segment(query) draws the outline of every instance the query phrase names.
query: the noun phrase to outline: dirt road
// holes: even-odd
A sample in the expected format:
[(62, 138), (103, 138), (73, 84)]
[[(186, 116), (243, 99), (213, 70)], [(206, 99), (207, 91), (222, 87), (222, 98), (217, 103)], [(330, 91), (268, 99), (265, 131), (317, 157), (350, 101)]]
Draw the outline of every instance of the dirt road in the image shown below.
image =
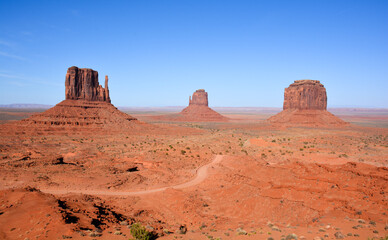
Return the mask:
[(62, 194), (75, 193), (93, 195), (99, 195), (122, 196), (131, 196), (147, 194), (159, 192), (163, 191), (169, 188), (177, 189), (181, 189), (190, 187), (198, 184), (205, 180), (208, 176), (208, 169), (213, 166), (221, 162), (224, 156), (220, 155), (216, 155), (212, 162), (209, 163), (200, 167), (196, 170), (196, 174), (195, 178), (187, 182), (182, 183), (177, 185), (168, 186), (160, 188), (153, 189), (141, 191), (117, 191), (113, 192), (113, 191), (89, 190), (67, 190), (58, 189), (60, 190), (46, 189), (39, 189), (43, 192), (53, 194)]

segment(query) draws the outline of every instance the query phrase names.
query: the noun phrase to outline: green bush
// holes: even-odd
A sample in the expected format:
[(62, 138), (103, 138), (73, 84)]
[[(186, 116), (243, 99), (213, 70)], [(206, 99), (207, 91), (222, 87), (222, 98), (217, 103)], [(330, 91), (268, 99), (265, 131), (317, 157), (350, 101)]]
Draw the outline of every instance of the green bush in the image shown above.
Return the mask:
[(149, 240), (154, 239), (154, 234), (153, 236), (152, 232), (147, 231), (145, 227), (138, 223), (134, 223), (131, 227), (131, 229), (130, 231), (132, 236), (137, 240)]

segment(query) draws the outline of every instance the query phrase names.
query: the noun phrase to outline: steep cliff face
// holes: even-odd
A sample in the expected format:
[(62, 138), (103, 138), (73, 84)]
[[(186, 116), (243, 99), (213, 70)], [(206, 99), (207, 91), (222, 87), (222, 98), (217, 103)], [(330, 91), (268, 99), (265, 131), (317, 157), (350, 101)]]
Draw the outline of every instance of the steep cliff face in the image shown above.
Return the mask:
[(105, 88), (99, 85), (98, 76), (98, 72), (91, 69), (85, 68), (80, 68), (73, 66), (68, 69), (67, 72), (65, 82), (65, 93), (66, 99), (75, 100), (97, 101), (101, 101), (110, 103), (111, 101), (109, 95), (108, 82), (108, 78), (106, 75), (105, 82)]
[(108, 76), (105, 77), (105, 89), (98, 83), (98, 72), (91, 69), (85, 68), (70, 67), (67, 72), (65, 82), (65, 93), (66, 99), (55, 106), (41, 113), (36, 114), (27, 119), (17, 122), (18, 126), (25, 126), (31, 129), (48, 131), (56, 130), (65, 131), (73, 129), (77, 131), (89, 131), (97, 133), (102, 129), (119, 131), (127, 129), (135, 130), (140, 129), (145, 130), (144, 123), (139, 122), (136, 118), (120, 111), (110, 103), (111, 101), (109, 96), (108, 83)]
[(319, 81), (315, 80), (298, 80), (285, 89), (284, 96), (284, 101), (283, 108), (284, 110), (289, 109), (297, 109), (301, 110), (305, 109), (316, 110), (327, 110), (327, 99), (326, 90), (324, 86)]
[(184, 109), (180, 112), (180, 117), (176, 118), (176, 120), (185, 121), (227, 121), (228, 119), (215, 111), (212, 109), (208, 107), (208, 93), (203, 89), (199, 89), (198, 91), (197, 89), (189, 99), (189, 106)]
[(204, 106), (208, 106), (208, 96), (207, 91), (206, 93), (204, 89), (199, 89), (198, 91), (197, 89), (195, 93), (194, 91), (192, 98), (190, 95), (189, 102), (189, 106), (191, 105)]
[(327, 111), (327, 96), (325, 87), (318, 80), (297, 80), (284, 90), (284, 98), (283, 111), (267, 119), (271, 123), (286, 126), (303, 126), (326, 127), (332, 127), (343, 126), (349, 124)]

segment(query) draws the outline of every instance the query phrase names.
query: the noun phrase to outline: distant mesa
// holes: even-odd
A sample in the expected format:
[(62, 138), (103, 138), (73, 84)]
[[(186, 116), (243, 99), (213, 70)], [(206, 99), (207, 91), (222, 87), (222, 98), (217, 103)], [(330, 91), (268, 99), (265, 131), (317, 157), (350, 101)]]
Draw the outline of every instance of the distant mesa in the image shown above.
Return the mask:
[(85, 130), (87, 131), (95, 129), (114, 129), (121, 130), (127, 128), (135, 129), (141, 125), (145, 125), (145, 123), (140, 122), (135, 118), (127, 114), (120, 111), (115, 107), (111, 103), (108, 86), (108, 76), (105, 77), (105, 88), (99, 85), (98, 76), (98, 72), (87, 68), (80, 68), (73, 66), (67, 70), (65, 82), (65, 100), (59, 103), (53, 107), (41, 113), (33, 115), (29, 118), (16, 122), (18, 126), (26, 126), (30, 129), (35, 130), (76, 130), (77, 132)]
[(180, 113), (176, 114), (165, 115), (159, 116), (155, 116), (152, 118), (160, 120), (176, 121), (199, 122), (224, 122), (229, 120), (228, 118), (220, 114), (209, 107), (208, 106), (208, 93), (203, 89), (199, 89), (194, 92), (192, 96), (189, 97), (189, 106), (183, 109)]
[(197, 89), (189, 99), (189, 106), (182, 110), (180, 114), (181, 114), (186, 121), (227, 121), (228, 119), (220, 114), (209, 107), (208, 106), (208, 93), (203, 89), (199, 89), (198, 91)]
[(317, 80), (297, 80), (284, 90), (284, 98), (283, 111), (269, 118), (268, 121), (274, 124), (291, 125), (320, 126), (343, 126), (349, 124), (327, 111), (327, 96), (325, 87)]

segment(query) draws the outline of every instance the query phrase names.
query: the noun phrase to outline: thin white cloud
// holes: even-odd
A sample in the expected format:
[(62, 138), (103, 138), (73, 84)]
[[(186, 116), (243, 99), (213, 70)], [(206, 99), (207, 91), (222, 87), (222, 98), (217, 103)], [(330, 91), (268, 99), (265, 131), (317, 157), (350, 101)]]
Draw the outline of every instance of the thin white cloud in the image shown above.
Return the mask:
[(18, 60), (22, 60), (23, 61), (27, 60), (26, 58), (15, 55), (0, 51), (0, 56), (2, 56)]
[(5, 41), (0, 39), (0, 45), (5, 45), (3, 46), (11, 47), (15, 46), (15, 44), (11, 42)]
[(0, 73), (0, 79), (15, 79), (24, 81), (24, 83), (12, 81), (13, 82), (9, 81), (6, 82), (11, 83), (18, 86), (27, 86), (29, 85), (28, 82), (31, 83), (44, 85), (53, 86), (62, 86), (61, 84), (50, 82), (43, 81), (38, 79), (36, 79), (29, 77), (19, 76), (21, 75), (8, 74)]
[(14, 79), (19, 79), (24, 80), (26, 79), (20, 76), (7, 74), (0, 73), (0, 77)]
[(8, 81), (8, 84), (14, 85), (20, 87), (25, 87), (30, 85), (31, 84), (22, 83), (24, 82), (12, 81)]

